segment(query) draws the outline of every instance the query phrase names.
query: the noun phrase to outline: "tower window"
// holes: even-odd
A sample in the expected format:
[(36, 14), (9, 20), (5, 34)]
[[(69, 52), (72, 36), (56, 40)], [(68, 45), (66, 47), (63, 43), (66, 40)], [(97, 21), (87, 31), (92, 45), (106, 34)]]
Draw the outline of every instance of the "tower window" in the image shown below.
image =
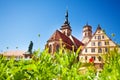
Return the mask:
[(93, 38), (96, 39), (96, 36)]
[(87, 36), (87, 33), (85, 33), (85, 36)]
[(91, 48), (91, 52), (95, 52), (95, 48)]

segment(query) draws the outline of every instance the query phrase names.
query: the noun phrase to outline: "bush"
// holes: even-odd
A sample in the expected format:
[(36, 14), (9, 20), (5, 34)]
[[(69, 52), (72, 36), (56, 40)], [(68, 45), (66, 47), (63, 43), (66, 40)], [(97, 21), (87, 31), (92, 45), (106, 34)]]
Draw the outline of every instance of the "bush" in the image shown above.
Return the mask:
[(6, 58), (1, 56), (0, 59), (0, 80), (93, 80), (95, 76), (95, 73), (93, 69), (94, 66), (91, 64), (87, 69), (86, 67), (85, 72), (83, 75), (83, 70), (79, 69), (82, 67), (82, 63), (81, 63), (77, 60), (78, 54), (79, 53), (76, 53), (65, 50), (64, 51), (60, 50), (53, 55), (49, 54), (47, 50), (42, 51), (41, 53), (39, 49), (38, 51), (35, 51), (31, 60), (22, 60), (22, 59), (18, 61), (14, 60), (14, 58), (11, 58), (8, 62)]
[(99, 78), (97, 79), (102, 80), (120, 80), (120, 53), (118, 52), (118, 48), (115, 48), (113, 51), (109, 51), (106, 55), (102, 56), (105, 58), (103, 58), (105, 62), (104, 67), (102, 71), (99, 75)]

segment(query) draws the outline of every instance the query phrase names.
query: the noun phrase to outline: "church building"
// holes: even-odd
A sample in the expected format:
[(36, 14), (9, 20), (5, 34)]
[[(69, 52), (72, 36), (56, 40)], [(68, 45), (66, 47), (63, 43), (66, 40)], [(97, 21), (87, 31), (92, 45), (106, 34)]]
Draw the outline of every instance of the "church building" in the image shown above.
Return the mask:
[(92, 26), (91, 26), (87, 24), (83, 27), (83, 37), (82, 41), (79, 40), (72, 35), (72, 31), (68, 18), (68, 12), (67, 10), (65, 17), (65, 21), (63, 25), (61, 26), (60, 30), (56, 30), (53, 34), (49, 39), (46, 44), (49, 49), (49, 52), (52, 53), (56, 52), (59, 49), (60, 45), (60, 41), (62, 41), (62, 45), (65, 45), (65, 49), (66, 48), (70, 50), (74, 47), (74, 51), (76, 51), (81, 45), (82, 47), (81, 51), (79, 55), (79, 60), (84, 63), (89, 63), (90, 61), (94, 62), (94, 63), (96, 66), (101, 68), (103, 66), (102, 61), (101, 54), (105, 54), (110, 50), (114, 49), (117, 45), (112, 41), (102, 29), (100, 25), (99, 24), (95, 32), (96, 33), (92, 33)]
[(59, 49), (61, 44), (65, 46), (66, 49), (72, 50), (74, 47), (74, 51), (76, 51), (80, 46), (84, 46), (84, 44), (72, 35), (72, 31), (68, 18), (68, 11), (66, 11), (65, 20), (64, 24), (61, 26), (60, 30), (56, 30), (53, 34), (49, 39), (47, 42), (46, 46), (49, 48), (49, 52), (52, 53), (56, 52), (57, 50), (58, 52), (58, 48)]

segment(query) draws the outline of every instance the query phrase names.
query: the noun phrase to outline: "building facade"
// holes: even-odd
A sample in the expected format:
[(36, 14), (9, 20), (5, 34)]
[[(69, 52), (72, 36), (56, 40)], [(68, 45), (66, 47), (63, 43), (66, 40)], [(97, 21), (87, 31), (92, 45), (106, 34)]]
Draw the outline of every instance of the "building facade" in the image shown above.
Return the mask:
[(87, 24), (83, 27), (83, 37), (82, 42), (73, 36), (72, 35), (72, 30), (70, 24), (68, 20), (68, 12), (66, 12), (65, 21), (63, 25), (61, 26), (60, 30), (56, 30), (52, 36), (51, 36), (47, 42), (46, 46), (49, 48), (49, 52), (52, 53), (53, 53), (59, 49), (60, 45), (60, 40), (62, 41), (62, 45), (65, 45), (65, 49), (66, 48), (70, 50), (74, 47), (74, 51), (75, 51), (81, 46), (83, 47), (79, 55), (79, 60), (84, 63), (88, 63), (88, 62), (92, 61), (94, 62), (96, 66), (101, 68), (103, 65), (102, 59), (101, 55), (103, 54), (107, 54), (108, 51), (113, 49), (117, 46), (107, 35), (102, 29), (99, 24), (95, 32), (96, 33), (92, 33), (92, 26), (91, 26)]
[[(114, 49), (117, 45), (110, 39), (102, 29), (100, 26), (99, 24), (95, 32), (91, 37), (91, 31), (87, 30), (89, 34), (90, 37), (87, 38), (83, 36), (83, 41), (85, 41), (85, 38), (86, 40), (86, 44), (81, 52), (81, 54), (79, 56), (80, 61), (84, 63), (86, 63), (87, 61), (87, 63), (91, 61), (92, 60), (96, 66), (96, 67), (100, 67), (101, 68), (102, 67), (104, 62), (103, 61), (101, 56), (104, 54), (107, 54), (109, 50), (110, 50)], [(83, 31), (84, 29), (86, 27), (83, 27)], [(83, 34), (84, 36), (84, 31)]]
[(72, 35), (72, 31), (68, 18), (68, 11), (66, 11), (65, 20), (64, 24), (61, 26), (60, 30), (56, 30), (53, 34), (49, 39), (47, 42), (46, 47), (49, 48), (49, 53), (53, 53), (52, 54), (57, 51), (58, 51), (58, 50), (60, 47), (61, 44), (63, 46), (67, 49), (72, 50), (74, 47), (74, 51), (76, 51), (80, 46), (84, 46), (84, 44)]

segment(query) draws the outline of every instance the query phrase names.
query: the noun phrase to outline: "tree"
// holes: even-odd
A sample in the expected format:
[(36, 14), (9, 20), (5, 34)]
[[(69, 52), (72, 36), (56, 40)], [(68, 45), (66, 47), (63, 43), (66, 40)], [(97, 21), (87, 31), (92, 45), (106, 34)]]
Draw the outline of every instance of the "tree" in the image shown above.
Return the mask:
[(28, 53), (29, 51), (31, 55), (32, 54), (33, 42), (31, 40), (28, 48)]

